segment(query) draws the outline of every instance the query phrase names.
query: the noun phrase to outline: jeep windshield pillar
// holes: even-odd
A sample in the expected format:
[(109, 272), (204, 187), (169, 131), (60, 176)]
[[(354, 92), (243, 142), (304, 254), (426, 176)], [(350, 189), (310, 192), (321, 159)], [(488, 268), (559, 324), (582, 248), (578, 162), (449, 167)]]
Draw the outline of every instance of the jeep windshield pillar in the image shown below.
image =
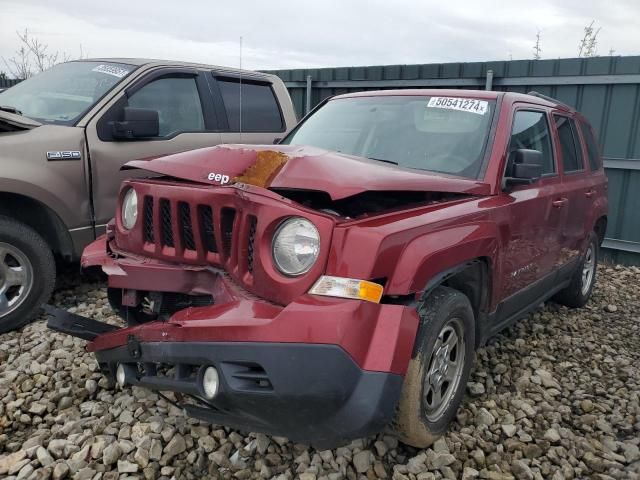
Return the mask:
[[(604, 234), (607, 210), (604, 173), (579, 157), (592, 195), (580, 197), (582, 184), (563, 180), (565, 166), (557, 162), (571, 152), (554, 152), (551, 134), (570, 135), (587, 125), (578, 113), (561, 104), (534, 96), (500, 92), (411, 90), (361, 93), (335, 97), (300, 124), (278, 145), (225, 145), (128, 164), (126, 168), (143, 168), (159, 176), (125, 181), (120, 189), (118, 210), (105, 235), (84, 249), (82, 267), (100, 266), (108, 276), (108, 298), (124, 322), (119, 328), (49, 307), (49, 328), (87, 340), (104, 374), (120, 385), (179, 392), (188, 414), (220, 425), (278, 435), (326, 449), (391, 427), (404, 443), (426, 447), (447, 429), (462, 399), (477, 345), (548, 298), (573, 307), (585, 305), (595, 282), (598, 249)], [(564, 215), (582, 215), (580, 222), (590, 228), (570, 238), (562, 233)], [(571, 198), (589, 198), (589, 209)], [(568, 200), (556, 206), (558, 195)], [(564, 121), (550, 122), (555, 114)]]

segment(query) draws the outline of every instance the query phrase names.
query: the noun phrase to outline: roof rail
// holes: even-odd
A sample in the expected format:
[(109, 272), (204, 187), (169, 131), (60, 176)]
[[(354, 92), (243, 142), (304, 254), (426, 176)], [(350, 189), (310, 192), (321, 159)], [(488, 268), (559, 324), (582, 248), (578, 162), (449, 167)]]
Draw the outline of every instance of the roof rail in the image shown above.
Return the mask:
[(562, 102), (555, 98), (548, 96), (536, 91), (531, 91), (526, 94), (533, 96), (543, 99), (562, 106), (566, 107), (567, 109), (574, 110), (574, 108), (563, 102)]

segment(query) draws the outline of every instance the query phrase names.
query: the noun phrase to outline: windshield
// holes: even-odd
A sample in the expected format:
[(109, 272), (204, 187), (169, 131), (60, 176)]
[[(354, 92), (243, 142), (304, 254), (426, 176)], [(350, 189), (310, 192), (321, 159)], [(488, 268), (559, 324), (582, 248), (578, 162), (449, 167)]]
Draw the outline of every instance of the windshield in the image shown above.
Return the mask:
[(395, 164), (405, 167), (444, 173), (476, 179), (481, 171), (495, 105), (495, 101), (456, 97), (416, 96), (374, 96), (336, 99), (328, 102), (283, 140), (283, 144), (308, 145)]
[(18, 84), (0, 94), (0, 106), (13, 107), (27, 117), (43, 122), (66, 124), (72, 124), (127, 75), (137, 67), (119, 63), (79, 61), (59, 64), (48, 70)]

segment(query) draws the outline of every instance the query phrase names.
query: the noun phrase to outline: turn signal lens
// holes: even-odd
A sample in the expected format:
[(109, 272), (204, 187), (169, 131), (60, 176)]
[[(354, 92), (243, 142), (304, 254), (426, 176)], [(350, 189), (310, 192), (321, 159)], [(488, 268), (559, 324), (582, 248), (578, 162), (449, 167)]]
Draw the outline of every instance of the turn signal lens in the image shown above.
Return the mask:
[(218, 392), (219, 382), (219, 376), (217, 371), (215, 367), (210, 366), (205, 369), (202, 380), (202, 388), (205, 396), (208, 400), (212, 400), (216, 396)]
[(357, 299), (376, 303), (380, 302), (383, 292), (383, 286), (374, 282), (340, 277), (328, 276), (322, 276), (313, 286), (309, 292), (310, 294), (343, 298)]

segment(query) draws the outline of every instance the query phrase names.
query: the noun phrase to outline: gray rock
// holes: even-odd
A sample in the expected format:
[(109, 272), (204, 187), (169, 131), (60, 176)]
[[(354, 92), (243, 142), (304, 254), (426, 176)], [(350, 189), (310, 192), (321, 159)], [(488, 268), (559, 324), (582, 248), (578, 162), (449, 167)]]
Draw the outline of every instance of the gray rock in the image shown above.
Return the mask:
[(103, 464), (108, 466), (116, 463), (122, 456), (123, 452), (118, 443), (114, 443), (109, 445), (104, 449), (102, 459)]
[(479, 425), (484, 425), (489, 426), (495, 424), (495, 417), (485, 408), (483, 407), (478, 410), (476, 417), (476, 423)]
[(117, 468), (119, 473), (135, 473), (139, 470), (139, 465), (135, 463), (130, 462), (126, 460), (118, 460), (117, 463)]
[(511, 466), (511, 470), (515, 477), (519, 480), (534, 480), (534, 475), (530, 468), (524, 461), (520, 460), (514, 460)]
[(373, 463), (373, 454), (368, 450), (364, 450), (357, 453), (353, 456), (353, 464), (357, 473), (364, 473), (368, 471), (371, 467)]
[(168, 459), (172, 458), (182, 453), (186, 450), (186, 443), (183, 436), (179, 434), (175, 434), (171, 439), (164, 449), (164, 453)]
[(38, 447), (36, 451), (36, 456), (38, 460), (43, 467), (46, 467), (50, 465), (55, 461), (54, 459), (44, 447)]
[(54, 466), (52, 476), (52, 480), (61, 480), (65, 478), (69, 473), (70, 469), (66, 463), (58, 463)]

